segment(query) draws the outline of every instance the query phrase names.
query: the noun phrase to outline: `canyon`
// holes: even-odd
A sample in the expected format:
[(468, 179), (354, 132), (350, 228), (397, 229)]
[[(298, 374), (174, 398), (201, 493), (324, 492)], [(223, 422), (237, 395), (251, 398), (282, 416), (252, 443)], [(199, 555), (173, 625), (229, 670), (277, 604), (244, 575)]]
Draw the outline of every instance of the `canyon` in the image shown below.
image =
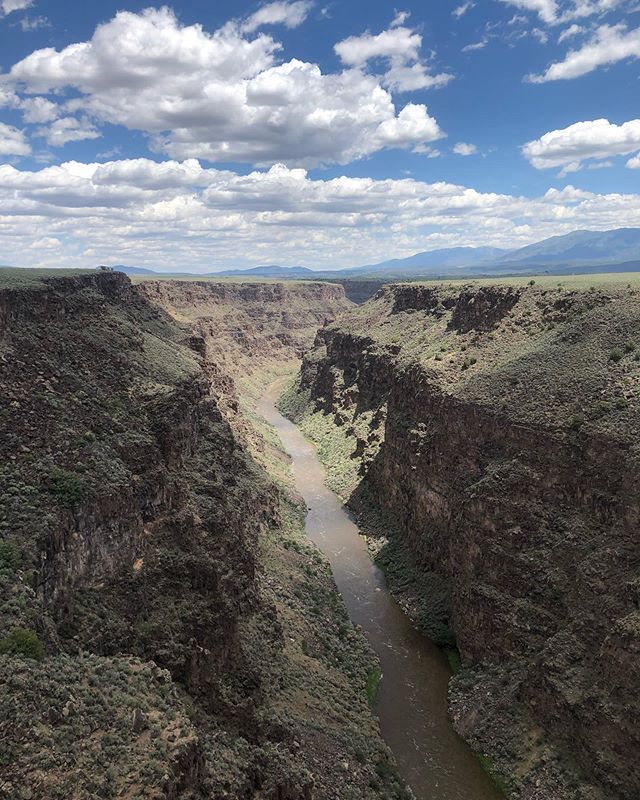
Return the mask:
[(380, 664), (338, 592), (327, 559), (304, 534), (307, 505), (293, 482), (288, 455), (259, 410), (267, 388), (290, 381), (278, 406), (317, 446), (330, 486), (350, 505), (393, 594), (419, 631), (445, 650), (455, 670), (447, 699), (453, 723), (503, 791), (520, 800), (635, 800), (638, 788), (640, 637), (638, 558), (638, 332), (640, 293), (631, 287), (579, 290), (559, 286), (421, 285), (367, 286), (302, 283), (130, 279), (119, 273), (18, 276), (11, 270), (0, 285), (1, 480), (0, 517), (0, 798), (85, 798), (341, 800), (411, 797), (372, 711)]
[[(278, 800), (406, 796), (367, 700), (366, 684), (377, 665), (361, 633), (349, 621), (325, 561), (304, 536), (304, 509), (284, 479), (276, 481), (262, 464), (272, 463), (285, 473), (282, 452), (241, 415), (233, 376), (251, 381), (239, 359), (232, 371), (224, 371), (207, 355), (207, 342), (229, 355), (236, 346), (238, 355), (247, 346), (248, 326), (235, 338), (236, 328), (218, 317), (212, 334), (179, 323), (118, 272), (58, 277), (18, 277), (0, 293), (2, 436), (1, 548), (0, 549), (0, 795), (9, 798), (273, 798)], [(247, 289), (261, 296), (254, 305), (257, 317), (265, 305), (288, 324), (267, 332), (267, 319), (257, 319), (254, 333), (262, 341), (266, 367), (270, 351), (276, 365), (281, 358), (294, 358), (330, 312), (349, 307), (340, 288), (301, 288), (296, 296), (276, 288), (269, 299), (262, 285)], [(242, 301), (249, 307), (257, 298), (219, 298), (231, 317)]]
[(392, 589), (423, 632), (461, 659), (462, 668), (450, 687), (450, 708), (457, 729), (479, 751), (487, 754), (513, 796), (525, 798), (635, 798), (640, 784), (637, 729), (640, 664), (640, 614), (638, 610), (638, 388), (640, 366), (635, 343), (640, 315), (639, 291), (630, 287), (580, 291), (536, 286), (441, 286), (402, 285), (383, 288), (373, 299), (322, 330), (280, 408), (318, 443), (333, 486), (350, 504)]

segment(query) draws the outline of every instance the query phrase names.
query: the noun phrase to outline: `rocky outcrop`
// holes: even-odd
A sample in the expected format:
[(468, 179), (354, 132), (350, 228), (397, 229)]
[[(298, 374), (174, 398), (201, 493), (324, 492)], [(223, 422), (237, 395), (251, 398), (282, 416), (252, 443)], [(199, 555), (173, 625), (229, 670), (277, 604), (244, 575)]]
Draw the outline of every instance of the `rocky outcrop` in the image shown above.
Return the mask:
[[(380, 518), (391, 521), (419, 571), (449, 588), (445, 615), (467, 669), (454, 684), (453, 707), (457, 726), (478, 748), (494, 758), (520, 797), (605, 797), (632, 800), (640, 782), (637, 762), (640, 740), (632, 722), (639, 712), (640, 644), (637, 607), (640, 494), (637, 446), (640, 368), (633, 339), (640, 320), (640, 297), (632, 290), (575, 293), (534, 287), (516, 289), (465, 287), (461, 289), (403, 286), (382, 289), (374, 299), (327, 329), (302, 367), (298, 393), (306, 403), (297, 415), (329, 414), (353, 445), (352, 457), (361, 464), (359, 483), (343, 488), (360, 513), (376, 505)], [(438, 595), (423, 621), (426, 630), (439, 630), (444, 608)], [(536, 754), (529, 737), (541, 730), (550, 750)], [(492, 702), (507, 715), (490, 722)], [(431, 598), (418, 597), (423, 613)], [(473, 695), (481, 684), (492, 689)], [(547, 761), (562, 765), (549, 772)]]

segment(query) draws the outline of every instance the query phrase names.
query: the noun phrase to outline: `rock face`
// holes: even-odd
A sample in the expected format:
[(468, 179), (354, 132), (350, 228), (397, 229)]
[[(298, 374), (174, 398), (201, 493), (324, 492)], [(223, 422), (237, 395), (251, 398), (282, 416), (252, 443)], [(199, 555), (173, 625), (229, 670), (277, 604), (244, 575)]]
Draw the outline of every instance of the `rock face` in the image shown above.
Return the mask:
[(189, 324), (193, 333), (204, 340), (204, 353), (221, 375), (234, 377), (242, 392), (251, 393), (251, 383), (263, 383), (265, 371), (285, 370), (298, 360), (311, 345), (318, 329), (352, 307), (341, 286), (327, 283), (299, 283), (184, 281), (142, 281), (137, 289), (151, 302), (164, 310), (179, 322)]
[(350, 439), (359, 477), (343, 490), (357, 511), (368, 512), (375, 506), (378, 520), (391, 520), (419, 575), (434, 578), (427, 586), (446, 587), (444, 606), (441, 593), (419, 597), (425, 630), (442, 632), (447, 623), (467, 667), (452, 685), (452, 708), (457, 727), (505, 773), (520, 797), (602, 797), (633, 800), (640, 785), (638, 720), (640, 691), (639, 532), (640, 495), (638, 457), (640, 362), (633, 339), (640, 325), (640, 296), (634, 290), (571, 292), (562, 289), (475, 287), (456, 289), (402, 286), (383, 288), (374, 299), (325, 330), (303, 365), (294, 413), (313, 433), (313, 418), (332, 418), (339, 435)]
[[(46, 800), (52, 797), (121, 796), (171, 800), (193, 800), (200, 797), (279, 800), (328, 800), (342, 784), (346, 795), (363, 796), (379, 769), (386, 775), (366, 797), (391, 797), (399, 786), (366, 701), (365, 684), (373, 661), (360, 635), (348, 624), (328, 570), (301, 534), (301, 513), (246, 449), (239, 412), (231, 415), (233, 378), (212, 356), (207, 339), (168, 315), (120, 273), (35, 279), (0, 289), (0, 683), (0, 739), (3, 744), (0, 783), (9, 796)], [(271, 287), (243, 300), (277, 307), (280, 318), (268, 332), (293, 354), (300, 345), (282, 318), (289, 312), (296, 328), (295, 299)], [(317, 302), (329, 305), (346, 305), (341, 288), (321, 287)], [(230, 324), (217, 327), (219, 353), (238, 347)], [(346, 778), (339, 765), (353, 756), (352, 747), (366, 755)], [(338, 727), (334, 708), (345, 706)], [(214, 296), (233, 306), (224, 291)]]

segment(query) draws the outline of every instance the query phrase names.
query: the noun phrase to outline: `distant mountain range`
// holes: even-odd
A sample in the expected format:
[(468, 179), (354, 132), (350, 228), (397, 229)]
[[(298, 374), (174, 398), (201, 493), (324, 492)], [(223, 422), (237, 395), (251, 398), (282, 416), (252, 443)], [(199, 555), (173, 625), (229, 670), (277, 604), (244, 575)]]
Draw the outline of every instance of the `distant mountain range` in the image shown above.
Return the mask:
[(245, 269), (234, 269), (216, 273), (210, 273), (211, 275), (230, 276), (240, 276), (251, 275), (264, 277), (285, 278), (306, 278), (315, 276), (319, 273), (309, 268), (300, 266), (286, 267), (272, 265), (268, 266), (261, 266)]
[(520, 264), (526, 265), (563, 263), (568, 264), (590, 263), (588, 264), (631, 261), (640, 259), (640, 228), (623, 228), (604, 232), (578, 231), (562, 236), (552, 237), (541, 242), (505, 254), (499, 259), (499, 263)]
[[(394, 259), (364, 266), (334, 270), (315, 270), (302, 266), (285, 267), (274, 265), (262, 266), (246, 269), (233, 269), (196, 275), (192, 277), (252, 276), (285, 279), (316, 278), (404, 277), (421, 276), (451, 277), (504, 275), (509, 273), (532, 274), (543, 271), (560, 274), (568, 272), (591, 272), (600, 266), (606, 271), (640, 271), (640, 228), (622, 228), (603, 232), (579, 230), (563, 236), (556, 236), (522, 248), (511, 250), (488, 247), (461, 247), (431, 250), (402, 259)], [(113, 268), (131, 275), (161, 274), (151, 269), (121, 265)]]

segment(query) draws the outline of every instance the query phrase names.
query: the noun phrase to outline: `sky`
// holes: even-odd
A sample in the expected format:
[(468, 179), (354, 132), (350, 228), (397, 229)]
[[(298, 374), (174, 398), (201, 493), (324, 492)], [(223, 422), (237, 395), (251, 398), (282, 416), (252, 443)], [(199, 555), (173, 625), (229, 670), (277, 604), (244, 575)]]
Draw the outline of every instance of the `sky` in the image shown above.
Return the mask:
[(0, 265), (66, 267), (127, 264), (165, 271), (205, 272), (275, 263), (325, 269), (368, 264), (444, 247), (485, 245), (513, 248), (578, 229), (640, 228), (640, 0), (431, 0), (396, 4), (377, 0), (279, 0), (267, 3), (185, 0), (170, 5), (84, 0), (0, 0)]

